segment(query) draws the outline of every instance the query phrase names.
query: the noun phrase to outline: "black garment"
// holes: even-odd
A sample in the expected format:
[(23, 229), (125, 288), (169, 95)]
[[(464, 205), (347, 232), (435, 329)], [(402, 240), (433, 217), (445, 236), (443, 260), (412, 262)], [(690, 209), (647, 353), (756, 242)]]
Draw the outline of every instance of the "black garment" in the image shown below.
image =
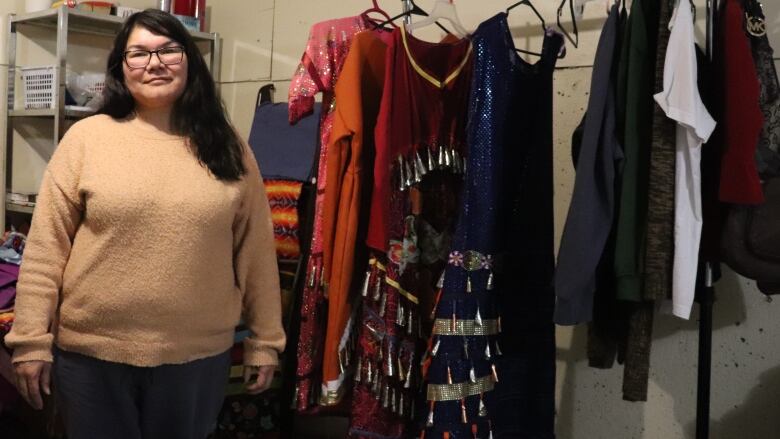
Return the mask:
[(63, 410), (68, 439), (204, 439), (214, 429), (228, 379), (230, 361), (229, 352), (179, 365), (165, 365), (154, 367), (140, 367), (104, 361), (75, 353), (56, 350), (53, 370), (56, 396)]
[(612, 7), (601, 34), (594, 63), (589, 102), (584, 124), (582, 147), (577, 157), (577, 171), (574, 190), (561, 242), (555, 276), (555, 293), (557, 297), (555, 308), (555, 320), (558, 324), (571, 325), (591, 320), (598, 265), (602, 257), (612, 226), (616, 204), (615, 181), (616, 167), (623, 154), (616, 136), (616, 109), (613, 67), (618, 30), (619, 9), (617, 4)]

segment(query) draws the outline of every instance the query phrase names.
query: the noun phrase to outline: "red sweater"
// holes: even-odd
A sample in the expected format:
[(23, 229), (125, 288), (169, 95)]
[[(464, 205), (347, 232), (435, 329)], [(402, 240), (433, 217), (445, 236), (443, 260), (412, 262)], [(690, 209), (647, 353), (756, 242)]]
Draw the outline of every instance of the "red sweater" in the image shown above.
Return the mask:
[(721, 62), (723, 99), (722, 115), (724, 151), (722, 159), (719, 199), (724, 202), (739, 204), (760, 204), (765, 202), (755, 160), (756, 147), (764, 121), (759, 104), (760, 93), (758, 76), (754, 66), (750, 44), (743, 23), (744, 11), (737, 0), (727, 0), (722, 18)]

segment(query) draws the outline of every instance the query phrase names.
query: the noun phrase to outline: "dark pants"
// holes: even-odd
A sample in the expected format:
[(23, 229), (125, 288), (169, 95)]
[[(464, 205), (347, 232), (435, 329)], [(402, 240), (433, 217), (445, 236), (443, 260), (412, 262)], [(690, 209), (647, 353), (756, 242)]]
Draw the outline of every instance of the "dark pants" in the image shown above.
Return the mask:
[(57, 350), (54, 364), (54, 379), (57, 398), (63, 411), (68, 439), (204, 439), (213, 429), (223, 400), (228, 378), (230, 359), (228, 352), (215, 356), (178, 365), (165, 365), (154, 367), (139, 367), (104, 361), (74, 353)]

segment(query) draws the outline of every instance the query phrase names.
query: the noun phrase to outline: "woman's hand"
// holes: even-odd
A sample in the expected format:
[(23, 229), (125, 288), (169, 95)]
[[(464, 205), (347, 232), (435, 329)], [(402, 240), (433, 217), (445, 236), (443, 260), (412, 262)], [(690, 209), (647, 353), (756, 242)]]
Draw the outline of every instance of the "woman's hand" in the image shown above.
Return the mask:
[(276, 366), (270, 366), (244, 366), (244, 381), (247, 386), (247, 392), (253, 395), (258, 394), (268, 389), (271, 384), (275, 367)]
[(47, 395), (51, 395), (50, 385), (51, 363), (44, 361), (27, 361), (15, 364), (14, 370), (16, 381), (16, 387), (21, 395), (34, 409), (39, 410), (43, 408), (43, 401), (41, 391)]

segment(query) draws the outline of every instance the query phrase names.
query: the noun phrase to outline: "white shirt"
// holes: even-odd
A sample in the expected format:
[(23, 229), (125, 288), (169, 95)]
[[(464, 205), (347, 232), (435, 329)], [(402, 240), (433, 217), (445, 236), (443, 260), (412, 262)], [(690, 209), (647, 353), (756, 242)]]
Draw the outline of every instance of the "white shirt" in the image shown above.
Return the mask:
[(699, 93), (697, 79), (697, 66), (693, 19), (689, 1), (681, 0), (677, 5), (670, 23), (671, 33), (667, 49), (664, 67), (663, 91), (655, 95), (655, 99), (669, 118), (677, 122), (676, 133), (675, 198), (673, 285), (673, 314), (684, 319), (689, 318), (694, 299), (702, 225), (701, 186), (701, 145), (708, 139), (715, 127), (715, 122), (703, 104)]

